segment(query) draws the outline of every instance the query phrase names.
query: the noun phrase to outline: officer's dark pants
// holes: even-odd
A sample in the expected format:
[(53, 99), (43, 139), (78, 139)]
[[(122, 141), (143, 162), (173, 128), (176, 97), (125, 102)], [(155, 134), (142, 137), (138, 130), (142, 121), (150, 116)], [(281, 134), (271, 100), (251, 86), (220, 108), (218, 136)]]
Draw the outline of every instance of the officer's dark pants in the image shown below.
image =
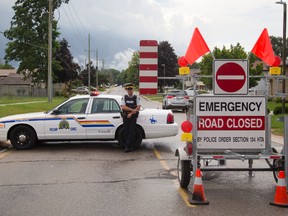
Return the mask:
[(125, 140), (124, 147), (129, 149), (130, 148), (134, 147), (134, 142), (133, 144), (135, 133), (136, 127), (136, 123), (137, 119), (135, 115), (132, 115), (131, 118), (123, 117), (123, 121), (124, 129)]

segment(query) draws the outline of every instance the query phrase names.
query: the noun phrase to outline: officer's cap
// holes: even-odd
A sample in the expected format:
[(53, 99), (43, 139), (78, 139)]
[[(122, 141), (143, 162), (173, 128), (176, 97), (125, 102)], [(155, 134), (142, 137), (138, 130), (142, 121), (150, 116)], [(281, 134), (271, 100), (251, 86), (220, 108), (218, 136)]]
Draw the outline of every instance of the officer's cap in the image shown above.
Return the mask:
[(127, 83), (124, 85), (125, 89), (133, 89), (135, 85), (132, 83)]

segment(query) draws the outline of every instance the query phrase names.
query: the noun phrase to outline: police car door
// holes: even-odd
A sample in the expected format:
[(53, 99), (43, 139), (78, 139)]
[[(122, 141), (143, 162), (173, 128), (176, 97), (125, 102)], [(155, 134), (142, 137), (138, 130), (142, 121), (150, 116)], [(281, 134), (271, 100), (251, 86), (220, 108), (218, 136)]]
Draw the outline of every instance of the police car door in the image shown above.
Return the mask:
[(114, 139), (116, 130), (118, 126), (122, 124), (123, 121), (121, 115), (121, 109), (119, 105), (115, 99), (111, 98), (97, 98), (97, 97), (93, 99), (93, 101), (91, 110), (91, 114), (90, 112), (87, 117), (87, 121), (89, 122), (89, 127), (88, 124), (86, 128), (87, 134), (87, 138), (90, 139)]
[(87, 111), (89, 98), (76, 98), (78, 99), (69, 100), (65, 103), (58, 107), (58, 109), (51, 114), (46, 119), (45, 123), (45, 127), (46, 139), (70, 140), (75, 139), (86, 139), (86, 128), (85, 130)]

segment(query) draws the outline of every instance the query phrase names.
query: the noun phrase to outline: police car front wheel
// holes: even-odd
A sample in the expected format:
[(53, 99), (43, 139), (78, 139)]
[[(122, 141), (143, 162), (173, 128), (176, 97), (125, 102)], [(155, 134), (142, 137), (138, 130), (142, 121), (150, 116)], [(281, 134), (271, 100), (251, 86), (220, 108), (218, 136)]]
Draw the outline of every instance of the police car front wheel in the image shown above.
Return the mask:
[(37, 141), (37, 137), (35, 132), (31, 127), (23, 125), (19, 126), (17, 126), (11, 131), (10, 136), (10, 141), (14, 148), (15, 147), (16, 149), (23, 150), (29, 149), (31, 148), (35, 145)]

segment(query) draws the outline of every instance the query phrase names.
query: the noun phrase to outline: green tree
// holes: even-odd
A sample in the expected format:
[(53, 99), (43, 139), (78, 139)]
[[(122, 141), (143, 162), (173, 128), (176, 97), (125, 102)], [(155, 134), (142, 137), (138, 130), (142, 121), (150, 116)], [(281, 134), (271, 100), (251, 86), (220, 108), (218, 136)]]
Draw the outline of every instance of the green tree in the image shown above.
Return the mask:
[[(227, 49), (224, 45), (222, 49), (215, 47), (213, 51), (213, 56), (214, 54), (215, 59), (246, 59), (247, 57), (247, 53), (245, 52), (243, 47), (238, 43), (237, 42), (236, 46), (230, 45), (230, 49)], [(210, 53), (204, 56), (203, 57), (201, 63), (200, 61), (200, 66), (201, 74), (204, 75), (212, 75), (213, 59), (211, 54)], [(260, 64), (256, 65), (256, 67), (253, 67), (253, 63), (257, 60), (255, 56), (254, 55), (250, 55), (249, 62), (249, 75), (258, 75), (262, 74), (263, 68), (264, 67)], [(212, 89), (212, 78), (201, 78), (202, 81), (206, 84), (209, 89)], [(249, 86), (250, 88), (256, 86), (259, 79), (260, 78), (250, 78), (249, 81)]]
[[(4, 32), (4, 36), (11, 41), (7, 43), (5, 59), (9, 61), (15, 60), (20, 62), (17, 73), (23, 73), (25, 77), (33, 77), (34, 82), (45, 81), (47, 80), (48, 54), (48, 13), (49, 15), (48, 6), (48, 0), (17, 0), (14, 6), (12, 7), (15, 13), (12, 19), (10, 28)], [(53, 53), (55, 54), (56, 47), (58, 46), (56, 39), (59, 35), (57, 28), (57, 21), (53, 20), (53, 43)], [(62, 3), (68, 3), (70, 0), (53, 0), (53, 11), (61, 6)], [(57, 66), (57, 63), (53, 63), (53, 66)]]
[(108, 85), (106, 84), (110, 83), (109, 76), (107, 76), (107, 73), (106, 75), (104, 70), (102, 71), (100, 71), (98, 75), (99, 80), (99, 84), (102, 85)]
[[(99, 79), (98, 83), (99, 85), (103, 84), (108, 85), (108, 84), (112, 85), (116, 83), (117, 78), (120, 73), (120, 71), (113, 69), (106, 69), (104, 70), (98, 71), (98, 79)], [(91, 61), (90, 70), (90, 80), (91, 86), (96, 86), (96, 72), (95, 68), (92, 64), (92, 62)], [(88, 71), (86, 66), (86, 69), (82, 70), (80, 73), (80, 79), (81, 79), (83, 84), (86, 85), (88, 85)]]
[[(116, 83), (121, 84), (127, 83), (126, 79), (127, 81), (127, 76), (128, 72), (127, 71), (129, 70), (125, 69), (127, 70), (121, 70), (123, 71), (119, 73), (116, 79)], [(137, 84), (136, 82), (135, 84)]]
[[(283, 38), (281, 37), (270, 36), (270, 38), (273, 50), (275, 55), (277, 55), (281, 57), (283, 56)], [(288, 56), (288, 43), (286, 43), (286, 56)], [(285, 40), (288, 41), (288, 38)]]
[(140, 56), (139, 51), (134, 51), (131, 57), (131, 59), (128, 63), (128, 68), (122, 71), (123, 72), (117, 71), (117, 72), (114, 77), (115, 78), (114, 83), (122, 84), (130, 82), (135, 83), (133, 84), (138, 85), (139, 81), (139, 70)]
[(5, 63), (6, 64), (0, 64), (0, 69), (14, 69), (14, 67), (12, 65), (8, 64), (7, 60)]
[(69, 93), (70, 92), (72, 88), (72, 81), (78, 78), (78, 72), (76, 71), (80, 70), (80, 66), (77, 63), (73, 62), (73, 57), (70, 52), (68, 42), (64, 39), (63, 38), (61, 42), (60, 40), (60, 45), (59, 49), (56, 52), (56, 60), (60, 63), (60, 67), (58, 67), (58, 69), (54, 71), (55, 79), (56, 82), (65, 83), (68, 88)]
[(125, 73), (123, 69), (122, 71), (118, 73), (115, 80), (115, 84), (120, 84), (120, 85), (125, 83), (124, 73)]
[[(283, 48), (283, 42), (282, 37), (280, 37), (270, 36), (270, 38), (273, 50), (275, 55), (282, 56)], [(286, 49), (288, 53), (287, 46), (286, 48)], [(287, 52), (286, 55), (287, 57)]]
[[(80, 72), (80, 76), (79, 77), (83, 84), (83, 85), (88, 86), (88, 64), (86, 64), (86, 68), (84, 69)], [(91, 86), (96, 86), (96, 70), (94, 66), (91, 64), (93, 64), (91, 60), (90, 65), (90, 82)], [(98, 70), (98, 77), (99, 78), (99, 74), (100, 74)], [(99, 83), (100, 85), (100, 82)]]
[(112, 85), (117, 83), (117, 78), (120, 73), (120, 71), (115, 69), (107, 69), (105, 73), (107, 74), (110, 80), (110, 84)]
[[(158, 77), (175, 77), (175, 75), (178, 75), (178, 60), (173, 48), (169, 42), (167, 41), (161, 41), (163, 42), (159, 42), (158, 49)], [(176, 85), (178, 82), (178, 80), (166, 79), (165, 80), (165, 85)], [(158, 82), (158, 86), (159, 86), (162, 91), (163, 89), (164, 83), (164, 79), (159, 79)], [(164, 72), (164, 67), (165, 69), (165, 75)]]
[(137, 85), (139, 82), (139, 69), (140, 59), (140, 55), (139, 51), (134, 51), (136, 52), (133, 52), (131, 59), (128, 63), (128, 67), (126, 71), (125, 69), (125, 83), (130, 82), (131, 82)]

